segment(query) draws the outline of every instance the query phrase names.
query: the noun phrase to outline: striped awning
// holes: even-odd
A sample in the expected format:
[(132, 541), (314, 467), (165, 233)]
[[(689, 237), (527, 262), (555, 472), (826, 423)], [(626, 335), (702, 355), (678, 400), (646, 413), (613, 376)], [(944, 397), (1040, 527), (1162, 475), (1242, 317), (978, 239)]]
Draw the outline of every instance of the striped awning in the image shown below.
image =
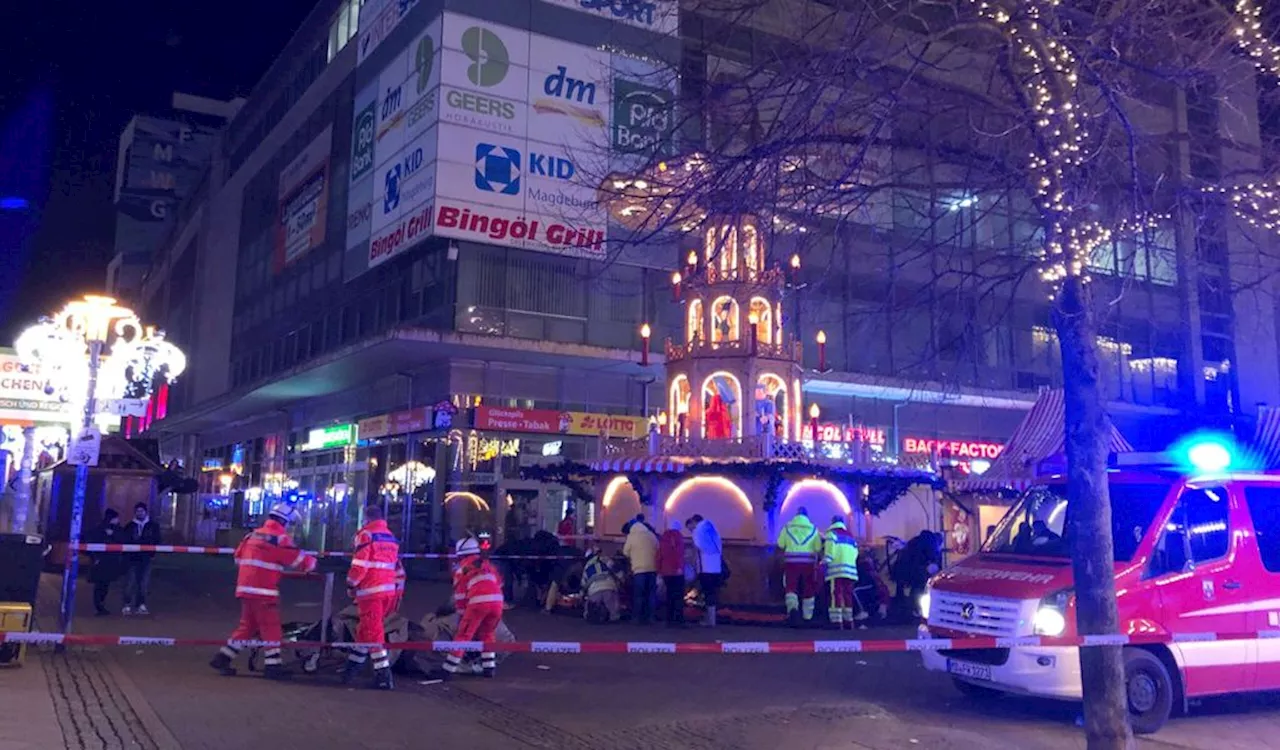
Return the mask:
[(1266, 469), (1280, 468), (1280, 407), (1263, 406), (1259, 408), (1258, 418), (1254, 434), (1253, 443)]
[(598, 460), (591, 463), (590, 468), (595, 471), (625, 473), (684, 473), (688, 464), (672, 458), (650, 457), (641, 458), (615, 458)]
[[(1039, 463), (1045, 459), (1063, 452), (1065, 447), (1065, 402), (1063, 390), (1058, 389), (1042, 391), (1036, 402), (1010, 437), (1005, 448), (983, 475), (951, 482), (951, 489), (958, 491), (986, 491), (1006, 488), (1023, 489), (1036, 482), (1036, 470)], [(1110, 431), (1109, 452), (1132, 452), (1134, 447), (1108, 422)]]

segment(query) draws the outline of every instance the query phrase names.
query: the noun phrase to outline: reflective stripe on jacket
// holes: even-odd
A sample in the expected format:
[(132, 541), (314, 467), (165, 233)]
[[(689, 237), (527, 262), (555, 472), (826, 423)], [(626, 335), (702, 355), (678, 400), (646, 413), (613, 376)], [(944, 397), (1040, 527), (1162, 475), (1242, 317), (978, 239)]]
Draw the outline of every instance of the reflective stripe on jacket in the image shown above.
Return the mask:
[(354, 550), (347, 580), (348, 587), (355, 590), (356, 600), (371, 597), (394, 597), (403, 590), (404, 572), (399, 559), (399, 546), (395, 537), (389, 530), (384, 519), (367, 523), (354, 537)]
[(826, 567), (825, 580), (832, 580), (837, 578), (858, 579), (857, 562), (859, 551), (856, 541), (847, 529), (843, 523), (834, 523), (827, 533), (824, 548), (824, 560)]
[(314, 570), (317, 562), (315, 557), (297, 548), (283, 525), (274, 520), (269, 520), (258, 529), (245, 536), (237, 547), (234, 556), (238, 569), (236, 591), (237, 598), (263, 599), (279, 599), (279, 580), (287, 568), (307, 572)]
[(454, 599), (456, 608), (460, 612), (473, 605), (496, 605), (500, 607), (504, 600), (502, 592), (502, 578), (488, 562), (476, 556), (465, 557), (455, 572), (453, 579)]
[(797, 515), (790, 520), (783, 528), (778, 540), (778, 547), (784, 554), (786, 563), (809, 563), (816, 562), (821, 552), (822, 541), (815, 526), (807, 516)]
[(582, 579), (584, 583), (583, 591), (588, 596), (604, 591), (617, 590), (617, 582), (608, 565), (600, 556), (594, 556), (588, 560), (584, 568)]

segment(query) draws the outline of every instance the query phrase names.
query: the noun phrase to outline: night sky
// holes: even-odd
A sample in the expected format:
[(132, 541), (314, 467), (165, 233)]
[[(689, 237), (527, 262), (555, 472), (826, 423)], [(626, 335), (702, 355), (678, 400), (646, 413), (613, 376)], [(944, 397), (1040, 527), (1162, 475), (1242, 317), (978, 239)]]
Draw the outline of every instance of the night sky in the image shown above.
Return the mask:
[(0, 209), (0, 346), (11, 344), (15, 329), (53, 308), (66, 297), (103, 289), (106, 266), (113, 254), (114, 222), (112, 199), (118, 137), (131, 115), (138, 113), (165, 114), (173, 90), (217, 98), (247, 95), (317, 0), (232, 0), (184, 2), (143, 0), (107, 3), (79, 0), (8, 4), (0, 64), (6, 75), (0, 87), (0, 207), (6, 197), (26, 198), (32, 205), (27, 213)]

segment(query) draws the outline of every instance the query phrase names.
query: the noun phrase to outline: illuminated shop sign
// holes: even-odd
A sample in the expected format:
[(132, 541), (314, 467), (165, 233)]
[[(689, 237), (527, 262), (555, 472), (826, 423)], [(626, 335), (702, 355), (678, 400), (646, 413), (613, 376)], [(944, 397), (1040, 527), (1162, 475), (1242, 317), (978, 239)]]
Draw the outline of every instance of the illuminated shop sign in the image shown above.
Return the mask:
[(344, 424), (310, 430), (308, 434), (308, 440), (298, 449), (304, 451), (310, 451), (340, 448), (348, 446), (354, 442), (355, 434), (354, 424)]

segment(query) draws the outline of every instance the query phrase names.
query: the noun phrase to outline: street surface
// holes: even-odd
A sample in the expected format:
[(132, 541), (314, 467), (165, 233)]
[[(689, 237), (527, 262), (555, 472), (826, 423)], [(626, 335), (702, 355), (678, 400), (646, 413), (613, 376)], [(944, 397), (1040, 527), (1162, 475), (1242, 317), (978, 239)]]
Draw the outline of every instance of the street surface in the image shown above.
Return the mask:
[[(1085, 747), (1074, 705), (1012, 698), (987, 703), (960, 697), (947, 677), (923, 671), (916, 654), (739, 655), (513, 655), (499, 668), (497, 680), (463, 677), (443, 686), (399, 677), (395, 693), (343, 687), (334, 673), (298, 677), (291, 683), (272, 683), (242, 669), (240, 677), (220, 677), (205, 665), (213, 649), (171, 647), (115, 647), (33, 655), (35, 670), (44, 669), (64, 742), (55, 747), (184, 749), (251, 747), (266, 742), (277, 749), (337, 747), (400, 748), (426, 740), (434, 747), (553, 748), (576, 750), (838, 748), (888, 750), (911, 747), (975, 750), (991, 746), (1051, 750)], [(74, 632), (186, 638), (222, 638), (233, 628), (238, 608), (232, 594), (234, 575), (229, 559), (157, 559), (149, 617), (93, 617), (84, 583)], [(1139, 744), (1143, 747), (1227, 750), (1280, 747), (1280, 697), (1266, 696), (1209, 702)], [(715, 630), (587, 624), (573, 617), (515, 609), (506, 618), (519, 640), (745, 641), (837, 638), (837, 633), (725, 625)], [(286, 581), (286, 621), (320, 618), (322, 585), (313, 581)], [(411, 580), (403, 611), (417, 620), (446, 600), (445, 584)], [(46, 575), (39, 626), (53, 629), (57, 581)], [(36, 740), (11, 744), (13, 716), (0, 719), (0, 750), (46, 747)], [(40, 691), (34, 678), (19, 685), (0, 672), (0, 696)], [(867, 630), (855, 637), (908, 637), (909, 631)]]

